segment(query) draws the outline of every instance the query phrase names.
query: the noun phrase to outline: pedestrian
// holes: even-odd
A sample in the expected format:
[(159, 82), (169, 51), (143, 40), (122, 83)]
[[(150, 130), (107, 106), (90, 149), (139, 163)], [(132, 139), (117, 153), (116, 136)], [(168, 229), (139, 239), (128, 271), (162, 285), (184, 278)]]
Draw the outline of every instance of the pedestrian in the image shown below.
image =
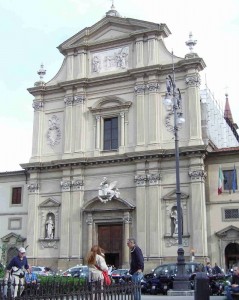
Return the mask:
[(212, 275), (213, 271), (212, 272), (212, 267), (210, 262), (207, 262), (206, 267), (207, 275), (210, 275), (208, 276)]
[(213, 274), (221, 274), (222, 272), (221, 268), (216, 264), (218, 263), (215, 263), (215, 265), (212, 271), (213, 271)]
[(20, 296), (23, 291), (24, 287), (24, 285), (25, 269), (29, 274), (29, 267), (27, 259), (25, 255), (26, 251), (25, 248), (21, 247), (18, 250), (18, 255), (12, 258), (6, 269), (6, 278), (7, 278), (11, 275), (11, 279), (13, 290), (13, 298), (17, 297), (18, 288), (20, 285)]
[(89, 267), (91, 281), (99, 281), (103, 286), (104, 281), (104, 277), (102, 271), (104, 271), (108, 273), (108, 268), (105, 259), (104, 255), (104, 251), (100, 246), (96, 245), (94, 245), (88, 253), (87, 256), (86, 261)]
[(29, 272), (26, 272), (25, 276), (25, 280), (26, 284), (36, 284), (38, 279), (37, 274), (33, 272), (32, 273), (32, 268), (33, 267), (29, 266)]
[[(144, 263), (144, 258), (141, 250), (136, 244), (136, 240), (133, 238), (129, 238), (127, 242), (127, 246), (129, 247), (131, 253), (131, 257), (130, 268), (129, 272), (132, 276), (132, 282), (138, 285), (140, 284), (142, 277), (143, 279)], [(134, 293), (135, 299), (136, 300), (140, 300), (141, 296), (141, 289), (138, 289), (136, 286), (136, 292)]]
[(227, 300), (233, 300), (232, 293), (239, 293), (239, 267), (237, 266), (236, 265), (233, 269), (234, 274), (233, 274), (231, 282), (231, 285), (225, 287), (226, 294)]

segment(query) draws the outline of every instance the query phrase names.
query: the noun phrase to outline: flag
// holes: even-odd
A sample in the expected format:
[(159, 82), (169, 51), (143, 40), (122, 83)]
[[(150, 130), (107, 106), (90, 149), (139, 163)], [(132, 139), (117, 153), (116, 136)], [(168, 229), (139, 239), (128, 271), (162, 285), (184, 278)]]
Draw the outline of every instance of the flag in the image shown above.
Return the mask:
[(220, 165), (219, 170), (218, 185), (218, 195), (222, 194), (222, 189), (224, 178), (223, 173)]
[(234, 163), (233, 177), (232, 184), (232, 188), (234, 194), (236, 189), (237, 188), (236, 179), (236, 170), (235, 165)]

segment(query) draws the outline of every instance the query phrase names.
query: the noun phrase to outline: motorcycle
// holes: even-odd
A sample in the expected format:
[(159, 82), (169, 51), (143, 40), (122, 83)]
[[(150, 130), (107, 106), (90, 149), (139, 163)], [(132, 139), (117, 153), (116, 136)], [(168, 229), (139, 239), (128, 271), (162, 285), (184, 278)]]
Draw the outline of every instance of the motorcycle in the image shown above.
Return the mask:
[(223, 274), (215, 274), (211, 275), (208, 275), (209, 281), (209, 287), (210, 295), (223, 295), (224, 289), (224, 285), (225, 275)]

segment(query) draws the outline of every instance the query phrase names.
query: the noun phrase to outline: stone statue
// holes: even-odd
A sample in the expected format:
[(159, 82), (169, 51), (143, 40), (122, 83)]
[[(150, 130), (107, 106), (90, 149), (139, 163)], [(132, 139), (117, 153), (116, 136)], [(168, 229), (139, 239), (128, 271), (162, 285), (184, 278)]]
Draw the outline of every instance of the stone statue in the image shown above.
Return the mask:
[(49, 239), (53, 239), (54, 237), (54, 223), (51, 216), (49, 216), (48, 220), (46, 222), (46, 238)]
[(173, 222), (172, 234), (174, 235), (178, 235), (178, 220), (177, 209), (173, 209), (171, 212), (170, 216)]
[(110, 200), (112, 200), (113, 197), (119, 198), (120, 194), (119, 190), (116, 187), (117, 181), (116, 181), (109, 183), (107, 177), (103, 177), (103, 181), (100, 184), (99, 190), (98, 197), (100, 200), (100, 201), (105, 203), (106, 202)]

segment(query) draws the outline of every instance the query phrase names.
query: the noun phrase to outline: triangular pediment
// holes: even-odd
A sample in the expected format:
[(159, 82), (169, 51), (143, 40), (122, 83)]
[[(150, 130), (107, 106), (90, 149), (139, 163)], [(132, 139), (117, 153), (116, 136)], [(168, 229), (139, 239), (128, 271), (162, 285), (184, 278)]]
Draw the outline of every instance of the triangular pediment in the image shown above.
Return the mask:
[(166, 37), (171, 33), (165, 24), (159, 24), (135, 19), (107, 16), (101, 20), (90, 27), (85, 28), (61, 44), (58, 48), (62, 53), (64, 50), (84, 46), (88, 47), (95, 44), (115, 40), (132, 38), (134, 35), (147, 33), (152, 31), (156, 31)]
[(105, 202), (107, 203), (102, 203), (98, 197), (96, 197), (86, 203), (83, 207), (82, 210), (87, 212), (98, 211), (116, 211), (114, 210), (121, 211), (127, 211), (135, 209), (135, 206), (124, 200), (120, 198), (117, 199), (113, 198), (112, 200)]
[(49, 198), (43, 202), (39, 205), (40, 208), (47, 207), (58, 207), (62, 204), (60, 202), (55, 199), (51, 198)]
[(20, 235), (16, 234), (12, 232), (6, 235), (1, 238), (2, 242), (7, 243), (13, 244), (21, 242), (23, 242), (27, 239), (25, 238), (24, 238)]
[[(163, 200), (175, 200), (177, 198), (176, 189), (173, 190), (165, 195), (163, 198)], [(188, 199), (189, 197), (189, 195), (182, 192), (181, 193), (181, 199)]]
[(232, 225), (229, 226), (215, 233), (217, 236), (223, 238), (221, 237), (233, 238), (237, 238), (238, 240), (239, 236), (239, 228)]

